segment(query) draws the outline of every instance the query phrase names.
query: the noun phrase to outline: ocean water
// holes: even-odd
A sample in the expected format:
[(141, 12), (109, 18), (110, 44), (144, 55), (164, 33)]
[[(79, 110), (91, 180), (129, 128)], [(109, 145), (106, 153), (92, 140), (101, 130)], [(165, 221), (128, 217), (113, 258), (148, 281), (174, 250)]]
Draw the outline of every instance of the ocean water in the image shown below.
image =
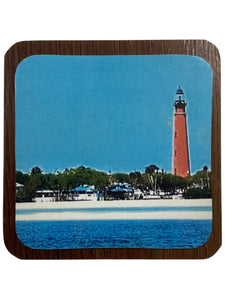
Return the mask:
[(211, 234), (212, 220), (66, 220), (68, 221), (61, 220), (59, 221), (16, 221), (16, 231), (18, 237), (24, 245), (34, 249), (72, 249), (95, 248), (148, 248), (167, 249), (196, 248), (202, 245), (207, 241)]

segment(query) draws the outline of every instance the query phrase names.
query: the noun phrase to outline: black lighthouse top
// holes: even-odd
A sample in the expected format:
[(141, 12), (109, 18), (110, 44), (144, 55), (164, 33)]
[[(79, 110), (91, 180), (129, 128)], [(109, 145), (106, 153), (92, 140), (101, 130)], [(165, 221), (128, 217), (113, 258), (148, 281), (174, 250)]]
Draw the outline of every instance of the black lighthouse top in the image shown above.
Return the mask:
[(184, 93), (181, 87), (179, 86), (176, 93), (176, 97), (174, 105), (175, 107), (176, 112), (178, 108), (182, 109), (185, 113), (185, 106), (187, 105), (185, 100), (184, 97)]

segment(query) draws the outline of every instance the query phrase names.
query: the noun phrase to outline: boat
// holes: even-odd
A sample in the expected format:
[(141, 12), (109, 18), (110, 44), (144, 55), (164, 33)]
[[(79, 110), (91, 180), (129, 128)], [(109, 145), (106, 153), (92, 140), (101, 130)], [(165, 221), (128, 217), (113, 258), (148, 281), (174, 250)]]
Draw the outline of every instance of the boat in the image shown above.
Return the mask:
[(35, 202), (54, 202), (56, 200), (56, 196), (55, 192), (47, 188), (41, 188), (37, 190), (36, 191), (35, 197), (32, 200)]
[(97, 201), (98, 199), (98, 194), (96, 190), (95, 189), (94, 185), (81, 185), (77, 187), (76, 187), (70, 191), (70, 196), (72, 199), (70, 200), (80, 200)]

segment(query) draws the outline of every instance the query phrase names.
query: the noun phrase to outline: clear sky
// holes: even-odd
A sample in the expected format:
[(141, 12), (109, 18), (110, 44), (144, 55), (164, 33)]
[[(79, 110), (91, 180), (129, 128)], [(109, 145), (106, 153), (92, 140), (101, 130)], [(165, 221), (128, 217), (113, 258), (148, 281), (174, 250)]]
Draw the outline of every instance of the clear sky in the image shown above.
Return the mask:
[(82, 165), (104, 171), (121, 172), (144, 171), (146, 166), (154, 164), (170, 173), (172, 169), (172, 153), (173, 105), (177, 88), (181, 84), (187, 103), (187, 116), (189, 139), (191, 173), (201, 169), (205, 165), (211, 167), (211, 113), (212, 91), (212, 71), (208, 63), (199, 57), (182, 55), (104, 56), (72, 56), (39, 55), (28, 57), (20, 63), (17, 69), (15, 81), (16, 89), (16, 168), (25, 172), (29, 172), (33, 166), (40, 166), (44, 172), (52, 172)]

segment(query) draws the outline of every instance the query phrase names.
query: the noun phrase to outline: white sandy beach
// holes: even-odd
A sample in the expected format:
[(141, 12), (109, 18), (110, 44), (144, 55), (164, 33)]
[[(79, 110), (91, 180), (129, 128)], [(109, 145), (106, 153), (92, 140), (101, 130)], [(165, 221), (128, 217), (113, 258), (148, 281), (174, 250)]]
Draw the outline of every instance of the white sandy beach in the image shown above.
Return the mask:
[(141, 212), (103, 212), (105, 213), (97, 212), (78, 212), (74, 211), (68, 212), (50, 212), (44, 211), (50, 209), (63, 209), (86, 208), (108, 208), (153, 207), (211, 207), (212, 203), (212, 199), (195, 199), (189, 200), (180, 199), (172, 200), (125, 200), (103, 201), (76, 201), (36, 203), (16, 203), (16, 210), (36, 209), (41, 210), (41, 212), (28, 214), (16, 214), (16, 221), (25, 220), (96, 220), (100, 219), (103, 220), (112, 219), (212, 219), (212, 211), (178, 211), (180, 210), (172, 211), (163, 211)]

